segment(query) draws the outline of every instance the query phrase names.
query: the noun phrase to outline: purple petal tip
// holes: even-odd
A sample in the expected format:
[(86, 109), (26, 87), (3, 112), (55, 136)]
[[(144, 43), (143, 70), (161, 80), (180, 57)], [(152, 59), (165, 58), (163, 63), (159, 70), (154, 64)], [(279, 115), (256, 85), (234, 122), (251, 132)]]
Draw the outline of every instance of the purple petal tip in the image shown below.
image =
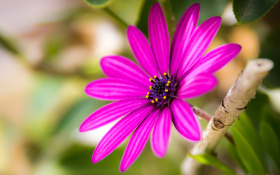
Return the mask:
[(200, 10), (200, 4), (198, 3), (194, 3), (191, 7), (195, 8), (199, 8)]
[(81, 126), (79, 128), (79, 132), (84, 132), (87, 131), (83, 129), (83, 124), (81, 124)]
[(222, 18), (219, 16), (215, 16), (211, 18), (214, 19), (218, 22), (221, 23)]
[(91, 159), (92, 163), (94, 164), (102, 160), (104, 158), (101, 158), (101, 159), (96, 156), (95, 152), (94, 152)]
[(156, 157), (161, 158), (161, 159), (165, 157), (165, 154), (160, 154), (156, 153), (156, 155), (155, 153)]

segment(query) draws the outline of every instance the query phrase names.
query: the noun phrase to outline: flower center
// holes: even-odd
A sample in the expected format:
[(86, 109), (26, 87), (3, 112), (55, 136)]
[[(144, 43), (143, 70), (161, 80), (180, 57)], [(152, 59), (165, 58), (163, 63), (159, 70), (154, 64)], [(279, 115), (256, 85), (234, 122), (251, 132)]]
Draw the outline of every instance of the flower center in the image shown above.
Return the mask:
[(149, 81), (153, 83), (155, 85), (150, 86), (150, 90), (151, 91), (147, 92), (146, 98), (148, 98), (151, 102), (152, 103), (158, 106), (168, 105), (175, 96), (176, 89), (176, 85), (175, 81), (171, 80), (171, 77), (168, 76), (167, 73), (164, 73), (164, 77), (160, 78), (156, 76), (154, 76), (154, 79), (150, 78)]

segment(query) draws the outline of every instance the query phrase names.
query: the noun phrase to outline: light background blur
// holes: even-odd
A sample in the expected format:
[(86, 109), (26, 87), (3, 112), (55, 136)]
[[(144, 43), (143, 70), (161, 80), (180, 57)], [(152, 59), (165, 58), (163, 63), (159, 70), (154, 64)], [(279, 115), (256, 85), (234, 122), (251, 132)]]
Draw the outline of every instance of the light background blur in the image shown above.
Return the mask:
[[(86, 84), (98, 78), (104, 77), (99, 66), (99, 62), (102, 56), (113, 54), (123, 55), (135, 61), (126, 39), (126, 28), (112, 17), (109, 12), (115, 13), (127, 23), (135, 25), (147, 35), (147, 20), (149, 9), (155, 1), (141, 0), (117, 0), (105, 9), (93, 9), (89, 7), (81, 0), (20, 0), (0, 0), (0, 163), (0, 175), (7, 175), (13, 174), (24, 175), (34, 174), (39, 175), (98, 174), (120, 174), (118, 167), (127, 142), (123, 144), (109, 156), (97, 164), (91, 164), (91, 156), (95, 146), (113, 124), (96, 130), (79, 134), (78, 129), (82, 121), (91, 113), (108, 102), (96, 100), (86, 96), (83, 91)], [(171, 4), (177, 23), (183, 12), (193, 3), (200, 2), (201, 8), (200, 23), (210, 17), (217, 15), (222, 16), (222, 25), (209, 50), (225, 43), (234, 42), (242, 45), (242, 50), (238, 57), (216, 74), (220, 84), (215, 90), (208, 94), (190, 101), (190, 103), (203, 109), (210, 114), (214, 113), (222, 99), (233, 84), (249, 59), (256, 58), (268, 58), (274, 60), (275, 66), (262, 85), (261, 93), (267, 95), (270, 99), (269, 103), (276, 112), (280, 112), (280, 92), (276, 86), (280, 86), (279, 76), (280, 70), (280, 4), (278, 4), (262, 19), (250, 24), (237, 25), (233, 14), (230, 0), (189, 1), (172, 0)], [(180, 174), (180, 166), (189, 149), (192, 145), (183, 140), (173, 128), (171, 141), (167, 156), (163, 159), (156, 158), (153, 154), (148, 143), (140, 157), (124, 174)], [(238, 172), (242, 172), (233, 162), (227, 151), (228, 140), (223, 139), (217, 150), (218, 156), (223, 162)], [(209, 167), (208, 174), (216, 174), (221, 171)], [(204, 127), (207, 122), (201, 121)], [(248, 108), (254, 108), (250, 103)]]

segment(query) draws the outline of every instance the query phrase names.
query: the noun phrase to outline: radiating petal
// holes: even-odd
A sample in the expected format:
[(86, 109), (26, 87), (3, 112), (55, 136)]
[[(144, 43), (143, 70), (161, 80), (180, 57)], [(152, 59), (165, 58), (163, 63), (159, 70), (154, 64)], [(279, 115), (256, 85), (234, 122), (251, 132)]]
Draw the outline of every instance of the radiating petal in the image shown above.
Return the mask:
[(93, 113), (86, 118), (83, 122), (80, 127), (80, 132), (83, 132), (95, 129), (114, 121), (115, 120), (131, 112), (132, 112), (142, 106), (149, 103), (149, 100), (142, 98), (136, 98), (134, 99), (130, 99), (118, 101), (104, 106)]
[(173, 38), (171, 50), (171, 63), (170, 69), (171, 75), (175, 75), (175, 74), (178, 70), (183, 59), (183, 54), (186, 48), (186, 46), (190, 37), (196, 28), (198, 22), (200, 9), (200, 5), (197, 3), (195, 3), (187, 9), (181, 18), (178, 24)]
[(99, 162), (101, 160), (107, 156), (121, 144), (137, 127), (146, 117), (151, 111), (153, 108), (153, 106), (146, 106), (144, 107), (139, 109), (131, 113), (122, 119), (115, 125), (111, 128), (109, 132), (104, 136), (97, 146), (92, 156), (92, 162), (95, 163)]
[(202, 132), (201, 127), (199, 122), (194, 115), (194, 113), (191, 107), (188, 103), (179, 98), (173, 100), (170, 107), (171, 107), (171, 109), (173, 117), (173, 122), (175, 127), (180, 134), (185, 138), (190, 141), (195, 142), (199, 141), (202, 137)]
[(133, 164), (133, 163), (139, 156), (144, 148), (149, 137), (151, 131), (154, 125), (159, 112), (159, 110), (156, 110), (150, 114), (141, 124), (135, 131), (132, 136), (126, 148), (120, 164), (120, 171), (123, 172)]
[(210, 18), (202, 23), (194, 32), (189, 40), (185, 50), (182, 56), (184, 59), (178, 71), (177, 79), (178, 78), (180, 77), (184, 74), (200, 59), (211, 43), (219, 28), (221, 23), (221, 18), (217, 16), (215, 17)]
[(158, 75), (158, 69), (155, 58), (153, 54), (152, 50), (147, 40), (140, 30), (135, 27), (130, 25), (127, 30), (127, 35), (130, 46), (135, 57), (142, 68), (152, 77), (155, 75), (159, 76)]
[(159, 4), (160, 3), (155, 3), (151, 8), (149, 15), (148, 24), (150, 44), (156, 59), (157, 63), (159, 67), (159, 71), (162, 75), (166, 72), (167, 74), (168, 70), (169, 64), (170, 46), (168, 29), (164, 14)]
[(188, 99), (196, 97), (206, 93), (212, 90), (216, 87), (217, 83), (217, 80), (213, 75), (209, 74), (199, 74), (199, 75), (188, 77), (190, 76), (185, 77), (180, 83), (179, 89), (178, 90), (177, 95), (179, 98)]
[(237, 56), (241, 50), (241, 46), (237, 44), (231, 43), (230, 43), (218, 47), (204, 55), (191, 69), (188, 73), (188, 75), (192, 76), (196, 74), (203, 73), (208, 73), (213, 74), (224, 66)]
[(104, 100), (108, 100), (110, 101), (128, 99), (137, 97), (141, 97), (145, 96), (148, 91), (148, 89), (136, 83), (127, 80), (111, 78), (102, 78), (104, 79), (99, 79), (89, 83), (86, 87), (85, 89), (85, 93), (90, 96), (97, 99)]
[(167, 151), (169, 142), (170, 141), (171, 125), (171, 120), (172, 116), (171, 115), (170, 109), (169, 107), (165, 107), (160, 114), (157, 120), (151, 136), (151, 147), (153, 151), (153, 152), (157, 157), (162, 158), (164, 157)]
[(137, 83), (146, 87), (150, 86), (152, 84), (149, 80), (149, 76), (136, 64), (130, 60), (124, 57), (116, 55), (112, 55), (114, 56), (109, 56), (103, 57), (100, 63), (102, 69), (105, 75), (111, 78), (115, 78), (126, 79)]

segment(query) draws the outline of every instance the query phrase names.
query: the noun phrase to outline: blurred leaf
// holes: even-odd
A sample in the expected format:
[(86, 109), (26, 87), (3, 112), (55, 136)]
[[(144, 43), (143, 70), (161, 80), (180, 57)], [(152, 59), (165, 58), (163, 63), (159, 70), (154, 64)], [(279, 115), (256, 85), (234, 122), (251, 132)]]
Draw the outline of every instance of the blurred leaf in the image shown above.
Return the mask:
[(137, 28), (139, 28), (147, 37), (148, 35), (148, 17), (150, 9), (153, 4), (157, 2), (156, 0), (145, 0), (145, 2), (142, 9), (140, 16), (139, 23), (138, 21)]
[(267, 123), (271, 127), (272, 127), (279, 139), (280, 137), (280, 120), (279, 115), (278, 115), (272, 110), (270, 106), (267, 105), (262, 112), (263, 118), (263, 122)]
[(237, 164), (241, 167), (244, 172), (248, 172), (246, 168), (243, 164), (237, 152), (235, 146), (234, 148), (233, 144), (229, 143), (231, 144), (228, 144), (229, 151), (230, 155), (233, 159), (236, 163), (237, 161)]
[(266, 164), (264, 158), (264, 154), (262, 149), (261, 146), (259, 137), (257, 133), (252, 124), (251, 120), (249, 120), (253, 117), (248, 118), (250, 117), (244, 113), (242, 113), (239, 118), (241, 119), (239, 120), (237, 119), (234, 123), (233, 125), (242, 135), (246, 140), (251, 147), (258, 158), (261, 162), (265, 170)]
[(257, 92), (254, 99), (252, 99), (248, 104), (248, 108), (247, 106), (246, 112), (247, 116), (249, 116), (248, 118), (252, 123), (257, 131), (259, 131), (261, 120), (262, 122), (263, 111), (265, 107), (269, 102), (269, 99), (267, 95), (259, 92)]
[(59, 97), (58, 95), (59, 91), (62, 87), (63, 79), (59, 78), (55, 78), (50, 76), (43, 75), (39, 75), (36, 79), (36, 83), (33, 90), (30, 98), (28, 116), (27, 121), (26, 119), (27, 128), (29, 132), (29, 136), (37, 141), (44, 139), (43, 135), (44, 137), (50, 130), (48, 125), (52, 125), (53, 114), (53, 110), (55, 102), (57, 101)]
[(249, 22), (253, 22), (259, 19), (269, 12), (269, 10), (280, 0), (233, 0), (233, 10), (236, 18), (239, 24), (247, 23)]
[(229, 175), (235, 175), (235, 172), (227, 166), (224, 164), (217, 158), (210, 154), (193, 155), (189, 154), (187, 155), (191, 157), (200, 163), (213, 166), (219, 169)]
[(94, 147), (89, 147), (78, 145), (74, 145), (67, 149), (63, 154), (58, 163), (67, 171), (69, 175), (87, 175), (91, 174), (102, 175), (113, 175), (117, 174), (122, 175), (122, 174), (133, 175), (144, 175), (148, 174), (157, 175), (180, 175), (180, 164), (179, 162), (183, 160), (184, 156), (180, 157), (180, 156), (176, 156), (182, 159), (175, 163), (167, 157), (163, 159), (159, 159), (153, 155), (148, 143), (140, 156), (132, 165), (126, 172), (122, 173), (119, 170), (119, 166), (122, 156), (124, 152), (125, 148), (124, 146), (120, 146), (105, 158), (96, 164), (92, 164), (91, 159), (92, 154), (94, 150)]
[(145, 0), (116, 0), (118, 1), (114, 1), (108, 8), (113, 12), (118, 15), (118, 17), (122, 19), (126, 24), (131, 24), (135, 25), (138, 22), (141, 11), (144, 4)]
[(68, 31), (63, 31), (59, 30), (50, 35), (46, 40), (44, 44), (44, 61), (50, 62), (54, 60), (56, 57), (62, 50), (65, 47), (67, 38), (69, 36), (66, 36), (67, 32)]
[[(243, 113), (239, 116), (240, 120), (236, 119), (236, 120), (233, 125), (243, 136), (254, 151), (254, 153), (255, 153), (262, 164), (263, 168), (266, 169), (266, 162), (265, 162), (263, 149), (262, 149), (259, 136), (256, 131), (252, 124), (252, 123), (251, 119), (255, 117), (254, 115), (245, 115), (247, 114), (247, 110), (246, 113)], [(239, 156), (241, 157), (240, 154)], [(261, 114), (261, 111), (260, 112)]]
[(260, 160), (255, 152), (252, 147), (253, 145), (250, 144), (237, 128), (233, 127), (233, 129), (232, 129), (234, 141), (236, 145), (236, 149), (241, 160), (248, 171), (248, 172), (253, 173), (260, 173), (264, 174), (265, 172), (265, 171), (262, 164)]
[(230, 2), (230, 0), (190, 0), (186, 1), (178, 0), (174, 0), (170, 1), (172, 6), (172, 10), (175, 16), (177, 23), (183, 14), (187, 9), (190, 6), (195, 3), (199, 3), (201, 7), (199, 21), (198, 23), (200, 24), (207, 19), (213, 16), (221, 16), (228, 2)]
[[(119, 170), (118, 166), (121, 156), (122, 158), (123, 150), (121, 149), (117, 149), (104, 159), (96, 164), (92, 164), (91, 159), (91, 157), (94, 149), (95, 148), (78, 145), (73, 145), (67, 150), (61, 158), (59, 162), (59, 164), (63, 167), (68, 171), (69, 171), (69, 175), (83, 175), (94, 174), (98, 175), (107, 174), (115, 174)], [(117, 173), (120, 174), (122, 173)]]
[(263, 146), (264, 146), (264, 148), (270, 157), (271, 157), (278, 169), (279, 172), (280, 170), (280, 144), (279, 139), (276, 134), (272, 127), (268, 124), (267, 123), (263, 123), (261, 129), (260, 134)]
[(30, 104), (30, 111), (32, 113), (28, 116), (32, 117), (30, 118), (32, 121), (39, 120), (41, 115), (40, 114), (44, 113), (46, 109), (52, 105), (52, 103), (55, 99), (54, 97), (56, 96), (61, 87), (63, 80), (59, 78), (55, 78), (48, 76), (41, 75), (43, 76), (38, 76), (37, 81), (35, 85), (35, 87), (32, 93)]
[(17, 47), (13, 41), (12, 41), (6, 37), (2, 34), (0, 34), (0, 46), (1, 46), (10, 52), (14, 54), (18, 54), (20, 53)]
[(271, 59), (274, 63), (274, 65), (273, 69), (269, 72), (268, 76), (264, 79), (264, 82), (266, 86), (269, 85), (273, 87), (278, 86), (280, 86), (279, 76), (280, 74), (280, 48), (280, 26), (277, 27), (272, 29), (268, 34), (263, 40), (260, 47), (261, 48), (259, 58), (267, 58)]
[(74, 129), (80, 126), (80, 125), (85, 118), (99, 108), (104, 105), (108, 103), (107, 102), (94, 99), (93, 98), (87, 97), (87, 98), (79, 100), (70, 108), (69, 109), (62, 118), (62, 119), (57, 125), (55, 132), (62, 132), (68, 134)]
[(106, 7), (111, 4), (114, 0), (83, 0), (88, 6), (96, 8), (96, 7), (98, 8), (102, 8)]

